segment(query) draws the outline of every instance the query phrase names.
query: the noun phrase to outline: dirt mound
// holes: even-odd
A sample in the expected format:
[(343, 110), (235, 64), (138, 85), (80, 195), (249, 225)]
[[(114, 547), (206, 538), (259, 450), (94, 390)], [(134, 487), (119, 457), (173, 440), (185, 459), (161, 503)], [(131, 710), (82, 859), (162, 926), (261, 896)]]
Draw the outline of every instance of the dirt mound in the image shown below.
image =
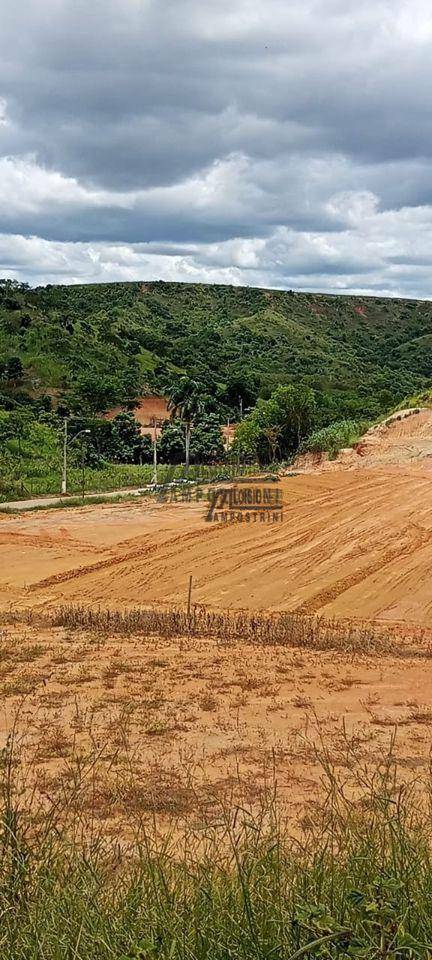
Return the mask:
[(356, 452), (363, 458), (367, 458), (369, 463), (375, 462), (380, 463), (385, 462), (401, 463), (417, 458), (428, 457), (432, 455), (432, 410), (428, 408), (415, 408), (399, 411), (380, 423), (371, 428), (355, 446)]
[(343, 469), (354, 469), (395, 464), (402, 465), (413, 460), (432, 457), (432, 408), (410, 408), (398, 411), (383, 421), (369, 429), (359, 441), (350, 448), (342, 448), (334, 459), (330, 459), (328, 452), (301, 454), (295, 461), (294, 470), (304, 472), (334, 472)]
[[(327, 452), (308, 452), (300, 455), (296, 458), (294, 466), (295, 472), (302, 472), (337, 471), (343, 466), (349, 466), (354, 467), (359, 465), (358, 457), (360, 452), (353, 448), (342, 448), (336, 457), (331, 458)], [(286, 471), (289, 475), (290, 470)]]
[(422, 438), (432, 439), (432, 409), (428, 408), (413, 408), (398, 411), (373, 427), (366, 433), (363, 439), (367, 442), (374, 442), (383, 444), (390, 443), (403, 439)]

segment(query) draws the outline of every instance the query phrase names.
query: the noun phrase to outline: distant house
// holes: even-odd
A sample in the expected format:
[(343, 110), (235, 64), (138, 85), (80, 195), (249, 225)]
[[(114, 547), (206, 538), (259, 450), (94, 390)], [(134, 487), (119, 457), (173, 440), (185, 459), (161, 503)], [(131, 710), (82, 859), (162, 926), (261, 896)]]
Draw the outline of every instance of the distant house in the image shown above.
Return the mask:
[(235, 435), (237, 424), (230, 424), (228, 425), (222, 425), (221, 428), (223, 444), (226, 451), (230, 449), (233, 443)]

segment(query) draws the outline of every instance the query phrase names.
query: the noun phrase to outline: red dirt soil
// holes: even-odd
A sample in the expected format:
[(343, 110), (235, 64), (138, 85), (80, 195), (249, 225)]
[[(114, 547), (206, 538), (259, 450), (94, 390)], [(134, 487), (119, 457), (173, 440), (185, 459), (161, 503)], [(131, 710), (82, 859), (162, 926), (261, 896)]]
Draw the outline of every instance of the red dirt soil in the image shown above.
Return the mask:
[(240, 642), (221, 645), (210, 638), (113, 637), (100, 632), (15, 624), (2, 629), (0, 649), (0, 743), (3, 748), (14, 725), (19, 746), (14, 770), (24, 795), (45, 806), (58, 802), (63, 809), (69, 806), (73, 818), (79, 814), (91, 830), (102, 825), (104, 834), (118, 839), (129, 835), (136, 817), (153, 823), (153, 812), (162, 818), (162, 825), (173, 818), (213, 817), (220, 802), (256, 804), (262, 791), (276, 785), (278, 798), (294, 829), (298, 823), (313, 820), (325, 794), (321, 756), (325, 754), (346, 785), (358, 766), (364, 778), (386, 755), (396, 724), (399, 732), (392, 752), (404, 779), (415, 775), (427, 780), (430, 758), (430, 659), (359, 654), (332, 650), (317, 651), (273, 647), (259, 648)]
[[(376, 446), (368, 466), (368, 457), (356, 458), (363, 469), (338, 469), (286, 478), (282, 481), (283, 517), (280, 523), (208, 523), (204, 503), (165, 504), (143, 501), (122, 505), (95, 505), (76, 510), (3, 518), (0, 522), (0, 539), (6, 563), (1, 575), (2, 602), (28, 605), (70, 602), (115, 607), (157, 603), (185, 604), (189, 574), (193, 576), (193, 600), (213, 607), (284, 610), (334, 617), (396, 621), (432, 626), (432, 461), (427, 457), (375, 466)], [(400, 457), (398, 422), (396, 446)], [(406, 436), (401, 445), (406, 450)]]
[[(168, 409), (168, 402), (166, 398), (152, 395), (140, 398), (139, 402), (132, 412), (134, 416), (141, 428), (141, 433), (147, 435), (154, 435), (154, 430), (152, 423), (153, 420), (162, 421), (170, 420), (171, 414)], [(105, 416), (106, 420), (111, 420), (119, 414), (126, 411), (126, 407), (116, 406), (108, 411)], [(159, 436), (161, 432), (161, 428), (156, 426), (156, 434)]]
[[(107, 751), (91, 784), (91, 796), (82, 799), (115, 837), (120, 834), (119, 819), (158, 811), (163, 816), (196, 814), (200, 803), (240, 788), (253, 802), (272, 770), (292, 816), (313, 816), (313, 805), (322, 794), (316, 748), (322, 746), (343, 776), (357, 764), (371, 768), (384, 756), (395, 724), (398, 730), (394, 754), (405, 774), (428, 774), (432, 719), (430, 687), (432, 615), (432, 411), (420, 411), (381, 425), (364, 438), (362, 456), (356, 453), (282, 481), (283, 520), (275, 523), (206, 523), (203, 502), (163, 504), (148, 500), (0, 517), (0, 606), (5, 610), (0, 648), (1, 747), (20, 707), (19, 733), (26, 735), (24, 753), (30, 780), (44, 796), (58, 797), (70, 782), (74, 752), (84, 757), (92, 744)], [(193, 601), (214, 607), (296, 611), (305, 614), (378, 623), (395, 637), (416, 637), (417, 656), (249, 646), (242, 642), (221, 645), (212, 638), (167, 640), (146, 636), (118, 637), (70, 629), (7, 623), (8, 608), (42, 610), (66, 603), (117, 608), (165, 603), (185, 606), (190, 573), (193, 577)], [(135, 781), (130, 781), (130, 757), (134, 758)]]

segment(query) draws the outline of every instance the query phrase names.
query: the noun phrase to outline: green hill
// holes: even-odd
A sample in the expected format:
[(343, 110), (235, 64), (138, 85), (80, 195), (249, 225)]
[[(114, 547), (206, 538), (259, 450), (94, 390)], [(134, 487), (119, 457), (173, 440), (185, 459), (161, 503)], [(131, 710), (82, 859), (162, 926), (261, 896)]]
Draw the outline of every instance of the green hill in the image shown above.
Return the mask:
[(422, 392), (432, 377), (432, 302), (352, 296), (335, 296), (237, 287), (157, 282), (39, 287), (33, 290), (9, 280), (0, 282), (0, 406), (10, 410), (16, 403), (66, 403), (73, 410), (101, 411), (117, 402), (131, 401), (147, 390), (163, 392), (182, 371), (203, 382), (223, 412), (235, 417), (240, 398), (245, 409), (259, 396), (267, 397), (277, 385), (301, 381), (315, 388), (323, 424), (337, 418), (359, 416), (373, 419), (408, 395)]

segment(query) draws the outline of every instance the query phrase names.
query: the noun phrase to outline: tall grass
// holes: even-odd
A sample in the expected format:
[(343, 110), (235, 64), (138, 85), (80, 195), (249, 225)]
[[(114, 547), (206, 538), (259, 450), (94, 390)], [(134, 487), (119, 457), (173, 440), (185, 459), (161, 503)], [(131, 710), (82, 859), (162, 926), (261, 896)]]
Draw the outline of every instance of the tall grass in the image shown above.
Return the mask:
[(322, 452), (327, 452), (332, 460), (342, 448), (352, 446), (366, 431), (369, 427), (370, 423), (366, 421), (343, 420), (330, 424), (330, 425), (312, 433), (304, 443), (302, 448), (303, 452), (308, 451), (317, 453)]
[(280, 817), (274, 792), (270, 791), (257, 810), (221, 805), (215, 820), (202, 831), (188, 827), (157, 840), (155, 833), (142, 828), (128, 848), (94, 835), (88, 842), (71, 839), (60, 826), (59, 812), (54, 808), (44, 821), (34, 820), (15, 789), (13, 756), (3, 750), (2, 795), (0, 818), (0, 945), (3, 957), (13, 960), (134, 960), (157, 957), (166, 960), (251, 960), (297, 960), (301, 957), (328, 958), (351, 957), (380, 960), (430, 957), (432, 949), (432, 892), (431, 819), (428, 798), (421, 804), (414, 788), (399, 787), (391, 753), (378, 770), (361, 782), (354, 801), (336, 777), (329, 757), (321, 758), (327, 793), (321, 813), (306, 831), (292, 838), (288, 822)]
[[(86, 467), (84, 477), (85, 492), (103, 493), (122, 488), (139, 487), (152, 483), (154, 470), (152, 465), (109, 464), (103, 468), (97, 469)], [(60, 469), (41, 472), (39, 475), (8, 476), (6, 471), (3, 472), (0, 464), (0, 499), (5, 501), (23, 499), (40, 496), (60, 494), (61, 480)], [(257, 469), (256, 464), (242, 464), (226, 463), (214, 465), (204, 465), (194, 464), (189, 467), (188, 477), (192, 480), (210, 481), (221, 476), (227, 479), (254, 473)], [(160, 464), (158, 468), (158, 481), (162, 484), (175, 480), (184, 479), (186, 475), (185, 465)], [(73, 494), (80, 494), (82, 490), (82, 470), (78, 467), (70, 467), (68, 474), (68, 493)]]
[[(43, 610), (6, 611), (0, 614), (0, 623), (25, 621), (31, 623), (126, 637), (139, 635), (167, 639), (181, 637), (212, 638), (224, 644), (241, 641), (262, 646), (278, 645), (320, 650), (337, 650), (356, 653), (428, 658), (432, 657), (432, 648), (427, 636), (416, 628), (414, 637), (399, 638), (398, 633), (372, 623), (338, 621), (288, 612), (272, 614), (239, 610), (214, 611), (202, 605), (194, 604), (189, 614), (186, 608), (168, 607), (138, 607), (127, 609), (100, 609), (71, 604)], [(48, 586), (52, 581), (52, 577), (43, 582)], [(62, 574), (55, 576), (55, 581), (61, 580)]]

